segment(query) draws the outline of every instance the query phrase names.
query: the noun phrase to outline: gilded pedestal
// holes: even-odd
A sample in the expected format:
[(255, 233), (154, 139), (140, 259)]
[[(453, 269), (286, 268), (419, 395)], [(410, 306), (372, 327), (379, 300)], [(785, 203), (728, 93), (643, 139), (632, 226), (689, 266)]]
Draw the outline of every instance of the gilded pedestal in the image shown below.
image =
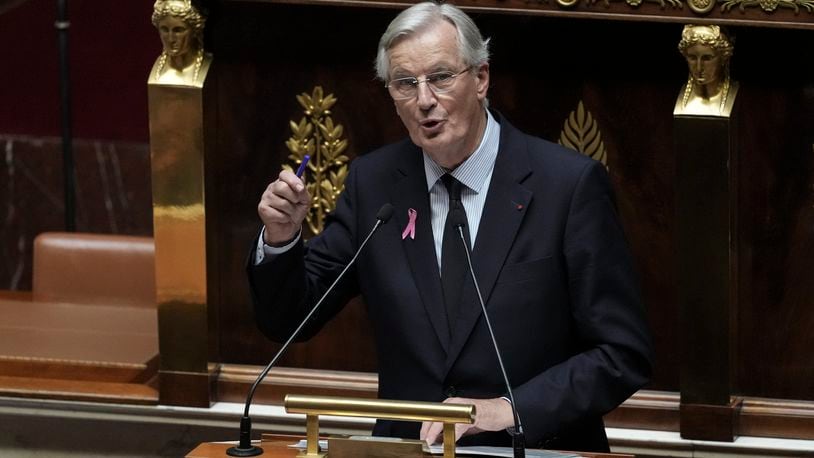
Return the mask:
[(207, 266), (214, 265), (206, 243), (216, 235), (207, 229), (213, 225), (206, 220), (207, 208), (207, 156), (211, 143), (207, 141), (207, 134), (212, 132), (212, 113), (207, 113), (205, 101), (212, 85), (208, 78), (212, 57), (203, 51), (202, 34), (205, 18), (186, 0), (158, 0), (151, 20), (159, 32), (163, 48), (151, 71), (148, 83), (157, 298), (158, 308), (160, 364), (159, 373), (159, 402), (163, 404), (208, 407), (212, 398), (210, 361), (217, 345), (209, 340), (217, 334), (208, 332), (213, 325), (209, 309)]

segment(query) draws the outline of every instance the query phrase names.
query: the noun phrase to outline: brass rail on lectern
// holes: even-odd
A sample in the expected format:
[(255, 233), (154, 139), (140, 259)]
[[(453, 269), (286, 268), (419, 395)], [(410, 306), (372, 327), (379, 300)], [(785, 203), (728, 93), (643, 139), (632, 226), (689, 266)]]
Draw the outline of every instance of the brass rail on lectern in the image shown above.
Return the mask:
[(327, 455), (319, 452), (319, 428), (318, 415), (328, 415), (397, 420), (442, 422), (444, 426), (444, 458), (455, 458), (455, 424), (460, 423), (473, 424), (475, 416), (475, 406), (466, 404), (449, 404), (428, 402), (406, 401), (378, 400), (320, 396), (287, 395), (283, 401), (287, 413), (306, 414), (306, 426), (307, 448), (305, 453), (300, 453), (297, 457), (310, 458), (323, 457)]

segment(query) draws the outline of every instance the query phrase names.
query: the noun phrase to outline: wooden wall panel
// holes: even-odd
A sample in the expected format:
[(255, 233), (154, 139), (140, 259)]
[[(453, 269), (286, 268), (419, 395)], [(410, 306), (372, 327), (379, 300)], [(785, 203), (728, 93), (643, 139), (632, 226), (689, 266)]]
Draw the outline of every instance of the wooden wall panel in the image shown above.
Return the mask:
[[(350, 142), (349, 153), (354, 156), (400, 136), (398, 120), (383, 89), (371, 76), (372, 59), (363, 51), (372, 41), (375, 48), (375, 32), (336, 21), (341, 10), (329, 8), (325, 11), (305, 7), (229, 4), (212, 30), (213, 51), (217, 57), (219, 130), (217, 143), (219, 179), (217, 205), (223, 211), (217, 216), (230, 223), (225, 228), (219, 254), (222, 260), (219, 326), (222, 359), (227, 362), (259, 364), (269, 359), (278, 346), (269, 342), (257, 331), (253, 321), (244, 266), (251, 242), (260, 229), (255, 207), (265, 186), (276, 177), (289, 154), (284, 144), (290, 135), (289, 120), (299, 122), (303, 114), (295, 96), (319, 85), (340, 99), (332, 111), (334, 120), (346, 127), (345, 137)], [(280, 364), (300, 367), (373, 371), (376, 367), (371, 335), (361, 301), (355, 301), (312, 342), (294, 346)], [(361, 24), (381, 22), (381, 13), (359, 10), (354, 20)]]
[(809, 356), (814, 340), (811, 330), (814, 325), (814, 287), (812, 283), (814, 268), (814, 152), (814, 91), (811, 64), (800, 67), (787, 63), (777, 74), (789, 75), (776, 82), (779, 87), (771, 87), (768, 80), (744, 96), (742, 111), (754, 114), (741, 139), (740, 202), (740, 262), (738, 327), (737, 392), (756, 396), (798, 399), (812, 399), (814, 374), (814, 364)]

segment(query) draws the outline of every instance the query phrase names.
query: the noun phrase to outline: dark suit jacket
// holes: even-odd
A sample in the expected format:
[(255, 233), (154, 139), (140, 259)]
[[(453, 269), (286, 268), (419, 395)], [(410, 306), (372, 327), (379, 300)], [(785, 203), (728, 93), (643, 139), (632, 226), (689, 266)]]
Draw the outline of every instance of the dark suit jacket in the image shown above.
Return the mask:
[[(634, 269), (617, 215), (608, 178), (602, 165), (582, 155), (520, 132), (496, 113), (502, 129), (499, 150), (472, 256), (475, 271), (502, 354), (529, 446), (581, 450), (608, 450), (601, 418), (647, 382), (651, 368), (651, 348)], [(429, 201), (420, 149), (407, 140), (385, 147), (354, 160), (340, 200), (323, 233), (266, 263), (248, 268), (259, 328), (272, 339), (285, 340), (347, 263), (372, 226), (379, 208), (389, 201), (395, 208), (393, 219), (379, 230), (304, 332), (304, 339), (312, 335), (355, 295), (362, 294), (374, 327), (378, 358), (380, 399), (440, 401), (450, 396), (490, 398), (506, 394), (494, 352), (471, 280), (463, 288), (460, 311), (451, 336), (448, 328), (431, 229)], [(375, 434), (417, 438), (419, 423), (378, 422)], [(509, 445), (508, 435), (503, 432), (472, 435), (468, 442)], [(415, 239), (401, 237), (411, 207), (417, 211)]]

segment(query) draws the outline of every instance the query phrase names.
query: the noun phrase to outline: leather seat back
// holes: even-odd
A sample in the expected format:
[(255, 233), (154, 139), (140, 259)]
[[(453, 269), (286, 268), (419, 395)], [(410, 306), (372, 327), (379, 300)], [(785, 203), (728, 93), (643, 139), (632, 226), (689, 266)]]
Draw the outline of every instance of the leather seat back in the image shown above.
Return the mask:
[(154, 240), (148, 237), (102, 234), (48, 232), (37, 235), (34, 244), (33, 269), (33, 293), (37, 300), (61, 300), (70, 302), (105, 303), (155, 307), (156, 297), (154, 254)]

